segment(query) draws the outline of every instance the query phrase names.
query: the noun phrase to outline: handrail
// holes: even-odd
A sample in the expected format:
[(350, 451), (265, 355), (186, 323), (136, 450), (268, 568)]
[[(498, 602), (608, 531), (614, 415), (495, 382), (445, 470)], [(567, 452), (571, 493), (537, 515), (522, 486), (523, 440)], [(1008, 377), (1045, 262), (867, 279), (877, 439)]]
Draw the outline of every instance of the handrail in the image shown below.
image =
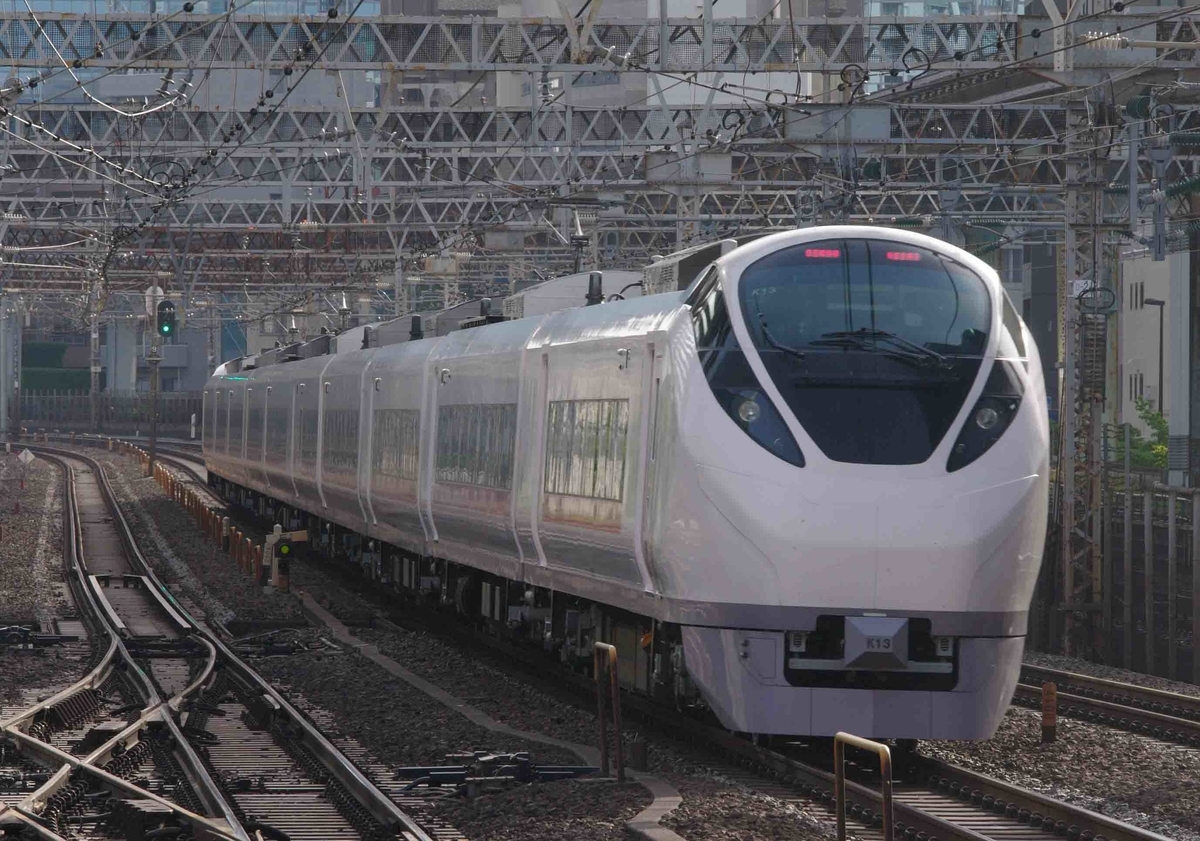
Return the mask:
[(607, 717), (605, 707), (605, 695), (602, 683), (602, 664), (606, 662), (609, 679), (612, 704), (616, 754), (615, 761), (618, 782), (625, 783), (621, 723), (620, 692), (617, 666), (618, 662), (616, 646), (607, 643), (595, 642), (593, 649), (594, 676), (597, 688), (598, 706), (600, 763), (601, 775), (608, 776), (608, 766)]
[(837, 836), (840, 841), (846, 841), (846, 813), (844, 747), (848, 744), (854, 747), (873, 752), (879, 756), (882, 788), (882, 801), (883, 841), (894, 841), (894, 823), (892, 793), (892, 767), (890, 749), (884, 744), (843, 732), (839, 732), (834, 736), (835, 795), (837, 814)]

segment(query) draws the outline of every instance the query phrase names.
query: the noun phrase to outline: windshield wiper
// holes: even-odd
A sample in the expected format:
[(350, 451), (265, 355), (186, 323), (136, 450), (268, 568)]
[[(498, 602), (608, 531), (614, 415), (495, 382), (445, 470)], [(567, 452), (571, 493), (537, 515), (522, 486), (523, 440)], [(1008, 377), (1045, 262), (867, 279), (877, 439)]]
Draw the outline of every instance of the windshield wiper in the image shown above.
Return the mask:
[(759, 300), (755, 296), (755, 306), (763, 336), (768, 344), (775, 349), (793, 356), (798, 359), (803, 360), (807, 357), (804, 351), (798, 349), (784, 344), (776, 340), (769, 331), (765, 315), (762, 311)]
[[(810, 342), (811, 345), (848, 347), (885, 352), (890, 356), (933, 364), (941, 368), (950, 368), (950, 361), (944, 355), (885, 330), (864, 327), (853, 331), (836, 331), (823, 334), (821, 338)], [(880, 348), (878, 342), (885, 342), (895, 347), (889, 348)]]

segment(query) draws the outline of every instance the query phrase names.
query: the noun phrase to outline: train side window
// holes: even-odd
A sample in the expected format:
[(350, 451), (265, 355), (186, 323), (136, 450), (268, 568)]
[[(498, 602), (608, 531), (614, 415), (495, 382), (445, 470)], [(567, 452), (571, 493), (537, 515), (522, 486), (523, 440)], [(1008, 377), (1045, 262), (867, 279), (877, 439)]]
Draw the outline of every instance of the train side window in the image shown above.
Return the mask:
[(355, 472), (357, 468), (358, 444), (359, 410), (355, 409), (325, 409), (325, 431), (323, 451), (322, 455), (324, 466), (338, 469), (348, 472)]
[(468, 484), (507, 490), (512, 486), (516, 417), (516, 404), (462, 404), (439, 407), (437, 423), (436, 480), (440, 482)]
[(296, 421), (298, 429), (299, 451), (298, 456), (300, 463), (315, 467), (317, 455), (319, 420), (318, 411), (312, 408), (298, 408)]
[(266, 424), (267, 430), (266, 448), (269, 460), (277, 464), (281, 464), (285, 462), (288, 456), (290, 431), (288, 418), (290, 407), (285, 404), (279, 405), (269, 404), (267, 410)]
[(263, 396), (264, 392), (259, 388), (257, 399), (254, 389), (247, 388), (247, 458), (254, 461), (261, 461), (263, 454)]
[(394, 485), (396, 480), (417, 480), (418, 467), (420, 412), (415, 410), (377, 409), (374, 413), (374, 433), (373, 472), (378, 478), (381, 485)]
[(629, 414), (629, 401), (625, 399), (585, 399), (581, 400), (551, 401), (548, 410), (544, 491), (550, 494), (576, 496), (620, 502), (623, 498)]

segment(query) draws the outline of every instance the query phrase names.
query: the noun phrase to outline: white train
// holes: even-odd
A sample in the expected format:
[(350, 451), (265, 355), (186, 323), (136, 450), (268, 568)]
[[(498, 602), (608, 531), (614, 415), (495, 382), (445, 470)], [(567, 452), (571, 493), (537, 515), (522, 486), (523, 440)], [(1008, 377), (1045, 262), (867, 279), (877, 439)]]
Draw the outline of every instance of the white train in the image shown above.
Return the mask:
[(822, 227), (771, 235), (720, 255), (686, 290), (465, 329), (444, 337), (294, 359), (252, 358), (221, 366), (205, 388), (204, 447), (211, 478), (230, 498), (309, 525), (331, 551), (360, 562), (390, 587), (419, 592), (582, 663), (594, 639), (615, 642), (626, 686), (707, 705), (731, 730), (759, 734), (830, 735), (841, 729), (879, 738), (979, 739), (993, 734), (1015, 687), (1046, 528), (1049, 447), (1045, 389), (1036, 347), (991, 268), (960, 249), (917, 233), (869, 227)]

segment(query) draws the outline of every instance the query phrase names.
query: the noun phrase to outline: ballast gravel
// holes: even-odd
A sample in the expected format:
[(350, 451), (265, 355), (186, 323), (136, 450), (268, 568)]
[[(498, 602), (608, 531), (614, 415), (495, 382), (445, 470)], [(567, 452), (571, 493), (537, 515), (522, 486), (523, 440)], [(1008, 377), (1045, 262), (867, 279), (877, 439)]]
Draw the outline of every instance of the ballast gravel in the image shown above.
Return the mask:
[(149, 560), (168, 582), (176, 585), (211, 618), (226, 624), (238, 619), (250, 622), (302, 620), (302, 611), (296, 600), (273, 589), (257, 587), (239, 570), (233, 560), (202, 535), (191, 515), (164, 494), (153, 479), (144, 475), (139, 463), (127, 456), (84, 449), (83, 453), (97, 458), (102, 463), (133, 530)]
[[(292, 655), (258, 658), (252, 663), (264, 676), (291, 695), (297, 695), (336, 716), (343, 733), (361, 742), (379, 761), (400, 765), (436, 765), (457, 764), (446, 758), (451, 753), (479, 750), (511, 752), (529, 750), (536, 761), (551, 764), (578, 764), (578, 760), (573, 754), (487, 731), (456, 712), (395, 679), (368, 660), (353, 654), (315, 650)], [(312, 640), (320, 637), (320, 630), (302, 632)]]
[(682, 805), (661, 822), (690, 841), (832, 841), (837, 835), (830, 826), (807, 812), (802, 807), (736, 786), (714, 781), (696, 780), (681, 780), (674, 783), (684, 798)]
[[(25, 469), (14, 453), (0, 453), (0, 600), (0, 626), (9, 621), (39, 620), (46, 630), (50, 619), (73, 609), (58, 588), (64, 583), (63, 570), (61, 504), (61, 474), (58, 468), (41, 459), (35, 460)], [(21, 488), (21, 473), (25, 473), (25, 488)]]
[[(54, 633), (52, 619), (73, 617), (77, 614), (65, 587), (62, 550), (61, 474), (58, 468), (40, 459), (23, 468), (17, 457), (18, 449), (10, 453), (0, 452), (0, 626), (10, 623), (36, 621), (45, 633)], [(11, 703), (22, 701), (26, 692), (59, 687), (81, 676), (86, 667), (86, 658), (57, 646), (42, 647), (31, 651), (0, 646), (0, 702)], [(22, 472), (26, 485), (21, 488)]]
[(1026, 650), (1023, 662), (1036, 666), (1072, 672), (1098, 678), (1122, 682), (1153, 689), (1200, 697), (1200, 686), (1127, 670), (1074, 658)]
[(921, 752), (1101, 813), (1180, 841), (1200, 841), (1200, 750), (1170, 744), (1083, 721), (1058, 718), (1057, 742), (1041, 744), (1040, 712), (1010, 707), (993, 739), (982, 742), (921, 742)]
[(449, 798), (439, 803), (438, 813), (473, 841), (601, 841), (616, 841), (628, 838), (625, 823), (651, 802), (651, 796), (642, 786), (598, 780), (578, 780), (528, 785), (480, 796), (472, 800)]

